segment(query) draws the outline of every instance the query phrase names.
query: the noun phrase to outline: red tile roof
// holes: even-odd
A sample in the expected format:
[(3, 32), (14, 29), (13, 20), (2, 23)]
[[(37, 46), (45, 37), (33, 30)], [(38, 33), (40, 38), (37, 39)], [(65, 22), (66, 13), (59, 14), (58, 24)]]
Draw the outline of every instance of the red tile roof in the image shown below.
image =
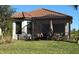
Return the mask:
[(46, 9), (42, 8), (43, 9), (40, 9), (30, 12), (32, 16), (32, 17), (36, 17), (48, 15), (52, 14), (53, 15), (64, 16), (64, 14), (61, 14), (57, 12)]
[[(59, 16), (60, 17), (69, 16), (58, 12), (52, 11), (51, 10), (45, 9), (44, 8), (41, 8), (42, 9), (35, 10), (31, 12), (16, 12), (16, 13), (12, 14), (12, 16), (11, 16), (12, 18), (32, 18), (32, 17), (42, 17), (42, 16), (48, 16), (48, 15), (52, 15), (52, 18), (53, 16), (55, 17), (56, 16), (56, 17)], [(70, 16), (69, 17), (70, 17)]]

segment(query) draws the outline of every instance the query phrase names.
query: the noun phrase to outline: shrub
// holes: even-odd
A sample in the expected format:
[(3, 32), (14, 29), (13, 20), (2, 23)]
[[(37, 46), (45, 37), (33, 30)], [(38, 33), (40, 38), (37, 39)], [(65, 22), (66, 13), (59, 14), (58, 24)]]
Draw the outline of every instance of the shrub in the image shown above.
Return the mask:
[(12, 41), (11, 37), (9, 36), (8, 36), (4, 37), (5, 44), (6, 43), (11, 43)]
[(0, 43), (1, 44), (5, 43), (1, 38)]
[(13, 41), (10, 36), (7, 36), (2, 39), (0, 39), (0, 44), (8, 43), (12, 43)]

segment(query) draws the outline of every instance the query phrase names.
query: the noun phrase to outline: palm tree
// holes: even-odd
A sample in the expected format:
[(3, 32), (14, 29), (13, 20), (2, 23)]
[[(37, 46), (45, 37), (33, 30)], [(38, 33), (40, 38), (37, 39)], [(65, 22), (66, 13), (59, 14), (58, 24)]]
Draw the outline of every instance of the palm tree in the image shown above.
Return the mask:
[[(73, 5), (74, 8), (77, 12), (78, 14), (78, 5)], [(78, 45), (79, 43), (79, 28), (78, 30), (77, 41)]]
[(78, 5), (73, 5), (74, 9), (77, 10), (78, 9)]

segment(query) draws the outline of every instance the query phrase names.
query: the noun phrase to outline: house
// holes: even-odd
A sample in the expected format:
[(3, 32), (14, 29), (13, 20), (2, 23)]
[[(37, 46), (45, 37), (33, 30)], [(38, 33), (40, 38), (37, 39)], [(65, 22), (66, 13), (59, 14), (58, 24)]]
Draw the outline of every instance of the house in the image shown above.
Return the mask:
[(31, 39), (37, 38), (38, 36), (42, 36), (51, 35), (52, 32), (52, 36), (58, 34), (63, 36), (67, 36), (65, 37), (70, 38), (70, 25), (72, 22), (72, 17), (68, 15), (64, 14), (54, 11), (48, 10), (49, 9), (40, 8), (42, 9), (38, 9), (31, 12), (17, 12), (11, 15), (13, 16), (11, 16), (13, 19), (13, 29), (12, 38), (17, 40), (18, 39), (27, 38), (27, 37)]

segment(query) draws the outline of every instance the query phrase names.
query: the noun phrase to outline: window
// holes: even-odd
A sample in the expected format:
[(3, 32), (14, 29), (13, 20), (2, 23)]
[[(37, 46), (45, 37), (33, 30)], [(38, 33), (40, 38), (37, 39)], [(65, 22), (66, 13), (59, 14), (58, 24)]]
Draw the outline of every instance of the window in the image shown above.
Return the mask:
[(16, 22), (16, 34), (21, 34), (22, 32), (22, 30), (21, 21), (17, 21), (19, 22)]

